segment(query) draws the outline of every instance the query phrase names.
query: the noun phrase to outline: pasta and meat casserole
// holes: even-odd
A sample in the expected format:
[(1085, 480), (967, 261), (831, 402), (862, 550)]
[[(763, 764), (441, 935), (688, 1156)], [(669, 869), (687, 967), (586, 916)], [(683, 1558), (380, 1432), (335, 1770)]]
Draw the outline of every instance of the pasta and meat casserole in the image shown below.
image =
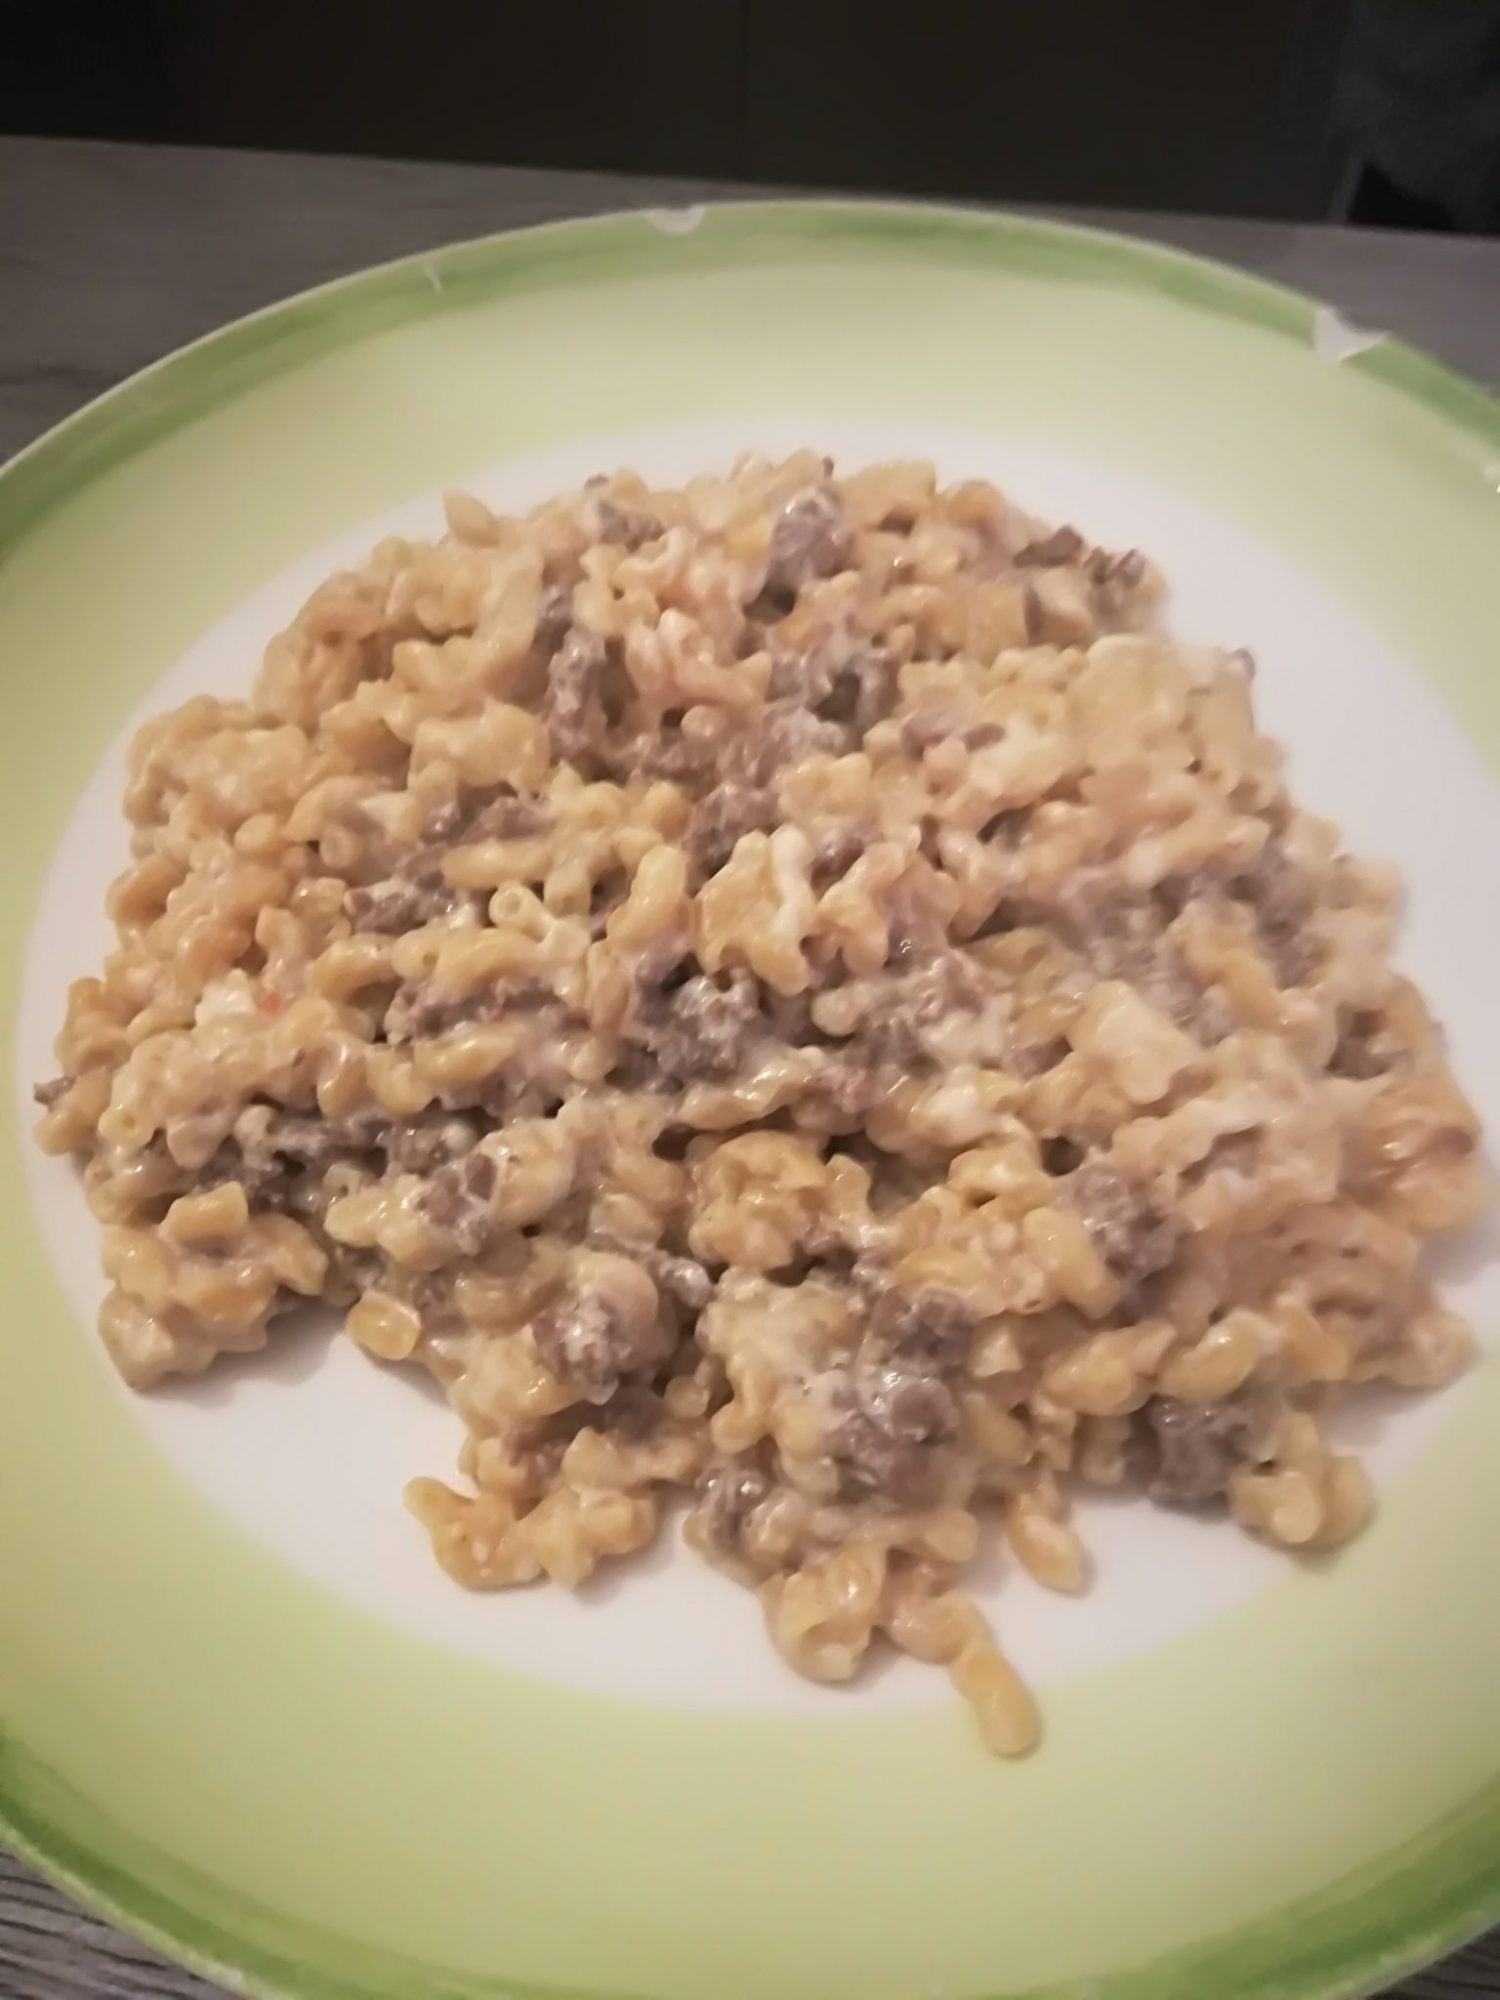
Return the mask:
[(1079, 1590), (1087, 1559), (1068, 1512), (1080, 1481), (1209, 1509), (1290, 1550), (1326, 1550), (1362, 1526), (1371, 1500), (1361, 1463), (1326, 1444), (1320, 1414), (1362, 1383), (1439, 1384), (1463, 1364), (1468, 1335), (1418, 1272), (1423, 1239), (1468, 1223), (1482, 1199), (1474, 1122), (1421, 997), (1388, 961), (1398, 884), (1288, 800), (1278, 748), (1255, 730), (1250, 656), (1181, 646), (1152, 629), (1161, 583), (1149, 561), (1030, 519), (982, 482), (940, 487), (928, 465), (883, 465), (841, 476), (811, 452), (660, 491), (625, 473), (511, 519), (454, 495), (438, 542), (390, 541), (315, 592), (240, 702), (198, 698), (141, 730), (129, 766), (130, 864), (109, 895), (118, 942), (99, 975), (72, 986), (39, 1138), (78, 1157), (104, 1239), (103, 1342), (137, 1388), (261, 1346), (286, 1308), (323, 1299), (376, 1361), (431, 1370), (463, 1424), (458, 1484), (417, 1477), (407, 1497), (445, 1570), (472, 1589), (584, 1578), (648, 1543), (677, 1495), (691, 1546), (757, 1591), (774, 1645), (803, 1674), (845, 1681), (879, 1639), (945, 1668), (999, 1752), (1030, 1745), (1035, 1712), (961, 1578), (989, 1535), (1044, 1585)]

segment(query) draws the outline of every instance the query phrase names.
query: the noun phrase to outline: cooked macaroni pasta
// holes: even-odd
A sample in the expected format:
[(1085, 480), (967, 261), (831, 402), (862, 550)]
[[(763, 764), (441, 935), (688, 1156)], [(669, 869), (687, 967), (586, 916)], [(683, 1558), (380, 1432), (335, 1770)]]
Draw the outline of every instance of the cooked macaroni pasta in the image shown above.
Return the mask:
[(1362, 1468), (1324, 1443), (1319, 1413), (1360, 1383), (1437, 1384), (1462, 1365), (1468, 1336), (1418, 1274), (1423, 1238), (1467, 1224), (1481, 1200), (1474, 1123), (1419, 994), (1387, 962), (1397, 885), (1287, 799), (1278, 749), (1254, 729), (1249, 656), (1180, 646), (1148, 629), (1161, 586), (1149, 562), (1028, 519), (985, 483), (939, 487), (930, 466), (893, 463), (849, 474), (808, 453), (659, 491), (624, 473), (513, 519), (454, 495), (438, 542), (390, 541), (319, 589), (269, 651), (247, 700), (196, 699), (142, 729), (129, 762), (130, 863), (109, 894), (118, 940), (100, 975), (73, 985), (39, 1135), (46, 1150), (80, 1155), (110, 1284), (99, 1327), (120, 1372), (140, 1389), (262, 1345), (278, 1312), (321, 1297), (375, 1362), (430, 1369), (465, 1429), (457, 1486), (421, 1477), (407, 1494), (442, 1566), (472, 1589), (582, 1578), (650, 1541), (673, 1494), (688, 1493), (687, 1541), (758, 1592), (774, 1646), (803, 1674), (847, 1681), (880, 1638), (946, 1669), (994, 1750), (1022, 1752), (1036, 1734), (1031, 1702), (959, 1579), (986, 1534), (1050, 1588), (1083, 1588), (1088, 1558), (1068, 1512), (1079, 1484), (1132, 1485), (1162, 1504), (1214, 1508), (1288, 1549), (1326, 1549), (1361, 1527), (1371, 1502)]

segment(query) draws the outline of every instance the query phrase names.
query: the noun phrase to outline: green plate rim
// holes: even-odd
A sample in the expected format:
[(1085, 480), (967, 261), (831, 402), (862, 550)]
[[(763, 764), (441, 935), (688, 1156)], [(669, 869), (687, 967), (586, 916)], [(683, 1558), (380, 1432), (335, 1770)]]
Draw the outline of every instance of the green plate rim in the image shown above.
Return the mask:
[[(84, 405), (0, 467), (0, 556), (84, 484), (248, 385), (384, 327), (460, 308), (541, 264), (554, 281), (601, 252), (628, 269), (652, 211), (630, 209), (502, 231), (368, 267), (260, 309), (181, 347)], [(74, 1899), (192, 1970), (268, 2000), (348, 2000), (422, 1990), (432, 2000), (564, 2000), (559, 1989), (446, 1975), (432, 1967), (359, 1966), (366, 1954), (353, 1938), (313, 1933), (152, 1852), (33, 1761), (0, 1723), (0, 1839)], [(1119, 2000), (1197, 2000), (1207, 1980), (1228, 1980), (1258, 2000), (1346, 2000), (1428, 1963), (1500, 1921), (1500, 1774), (1467, 1803), (1377, 1862), (1243, 1927), (1103, 1978), (1005, 1999), (1076, 2000), (1108, 1994)], [(1088, 281), (1146, 289), (1188, 308), (1308, 343), (1320, 303), (1293, 289), (1201, 256), (1102, 229), (970, 208), (859, 200), (749, 200), (705, 205), (721, 253), (750, 238), (835, 234), (842, 244), (940, 241), (1038, 275), (1063, 279), (1081, 263)], [(1336, 365), (1372, 377), (1451, 425), (1500, 451), (1500, 397), (1395, 335)], [(262, 1924), (343, 1960), (352, 1975), (328, 1977), (254, 1937)], [(1284, 1964), (1288, 1933), (1301, 1940), (1296, 1964)]]

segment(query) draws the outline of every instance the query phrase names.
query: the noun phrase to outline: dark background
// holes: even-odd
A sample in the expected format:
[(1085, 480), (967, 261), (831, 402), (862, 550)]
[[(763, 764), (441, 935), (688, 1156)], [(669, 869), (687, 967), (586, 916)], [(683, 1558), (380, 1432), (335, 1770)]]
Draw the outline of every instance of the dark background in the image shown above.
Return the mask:
[(15, 0), (0, 9), (0, 129), (21, 132), (641, 171), (808, 186), (1296, 217), (1328, 215), (1349, 167), (1331, 109), (1347, 8), (1338, 0), (1259, 0), (1230, 6), (1167, 0), (645, 0), (541, 0), (530, 6), (487, 0)]

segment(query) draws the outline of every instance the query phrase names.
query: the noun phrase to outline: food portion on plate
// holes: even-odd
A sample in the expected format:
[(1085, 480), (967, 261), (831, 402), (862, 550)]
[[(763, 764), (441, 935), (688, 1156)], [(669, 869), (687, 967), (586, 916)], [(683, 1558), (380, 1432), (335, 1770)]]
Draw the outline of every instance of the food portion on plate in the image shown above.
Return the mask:
[(119, 943), (99, 976), (73, 985), (39, 1135), (47, 1151), (81, 1155), (110, 1285), (99, 1327), (119, 1371), (138, 1388), (262, 1345), (278, 1312), (321, 1297), (373, 1358), (432, 1370), (464, 1424), (460, 1488), (419, 1477), (407, 1494), (445, 1570), (470, 1588), (583, 1579), (650, 1541), (674, 1492), (688, 1494), (687, 1541), (758, 1591), (774, 1644), (805, 1675), (848, 1680), (879, 1638), (948, 1670), (994, 1750), (1025, 1750), (1036, 1716), (961, 1578), (988, 1535), (1044, 1585), (1080, 1589), (1087, 1561), (1068, 1508), (1079, 1481), (1227, 1515), (1289, 1550), (1326, 1550), (1361, 1527), (1371, 1502), (1361, 1464), (1324, 1442), (1319, 1413), (1361, 1383), (1439, 1384), (1463, 1365), (1469, 1336), (1417, 1272), (1423, 1239), (1467, 1224), (1483, 1201), (1475, 1124), (1420, 995), (1388, 962), (1398, 885), (1287, 799), (1278, 747), (1255, 732), (1249, 656), (1182, 646), (1150, 629), (1162, 587), (1149, 562), (1027, 518), (987, 483), (940, 487), (925, 464), (834, 470), (812, 452), (659, 491), (624, 473), (511, 519), (453, 495), (439, 542), (390, 541), (316, 591), (239, 703), (199, 698), (141, 730), (130, 760), (131, 861), (109, 895)]

